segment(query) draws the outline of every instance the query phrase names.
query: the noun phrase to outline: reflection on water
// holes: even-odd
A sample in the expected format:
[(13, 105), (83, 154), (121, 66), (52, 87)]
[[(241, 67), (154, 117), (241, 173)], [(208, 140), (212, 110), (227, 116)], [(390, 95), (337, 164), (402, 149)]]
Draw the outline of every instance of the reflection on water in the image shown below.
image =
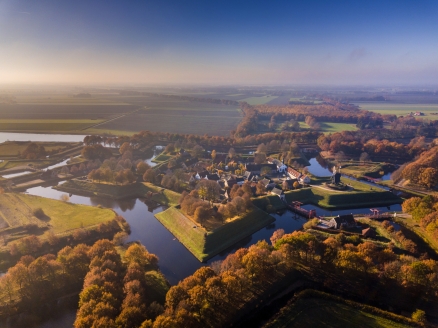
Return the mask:
[[(306, 210), (310, 210), (312, 209), (316, 210), (316, 214), (319, 216), (333, 216), (349, 214), (373, 214), (370, 210), (371, 207), (338, 210), (334, 210), (332, 211), (313, 205), (303, 205), (302, 207), (306, 209)], [(401, 205), (399, 204), (395, 204), (393, 205), (382, 207), (372, 207), (373, 208), (380, 210), (382, 212), (394, 212), (401, 211)]]
[(386, 181), (391, 179), (391, 177), (392, 171), (391, 173), (387, 173), (382, 176), (381, 179), (382, 181)]
[[(49, 170), (51, 170), (58, 167), (66, 165), (67, 163), (70, 159), (69, 157), (68, 159), (64, 160), (63, 161), (47, 167), (44, 171)], [(74, 157), (72, 158), (76, 158), (80, 156), (81, 155), (78, 155)]]
[(23, 172), (8, 174), (2, 175), (3, 178), (9, 178), (25, 175), (33, 171), (23, 171)]
[(308, 171), (312, 174), (319, 177), (327, 177), (332, 175), (332, 173), (328, 168), (328, 166), (324, 159), (319, 155), (318, 156), (309, 160), (310, 165), (308, 166), (307, 167)]
[[(161, 270), (171, 284), (175, 284), (179, 281), (190, 275), (204, 264), (200, 263), (153, 215), (165, 209), (163, 206), (148, 202), (144, 199), (113, 200), (99, 197), (88, 197), (72, 195), (69, 202), (73, 203), (96, 206), (99, 205), (105, 207), (114, 209), (118, 214), (123, 216), (131, 226), (131, 234), (128, 241), (132, 241), (137, 240), (144, 244), (149, 251), (157, 255), (160, 259), (159, 264)], [(253, 234), (227, 250), (211, 259), (207, 263), (223, 259), (230, 253), (234, 252), (241, 247), (246, 247), (257, 242), (259, 240), (264, 240), (268, 241), (274, 230), (282, 228), (288, 233), (300, 228), (306, 220), (300, 217), (294, 218), (292, 213), (286, 212), (280, 215), (272, 214), (276, 218), (275, 222)], [(59, 199), (64, 193), (48, 187), (36, 187), (26, 190), (30, 194), (41, 196), (54, 199)]]
[(144, 161), (144, 162), (148, 164), (152, 167), (156, 166), (158, 164), (151, 161), (162, 152), (164, 148), (164, 146), (158, 146), (160, 145), (156, 146), (150, 151), (150, 155), (149, 153), (146, 153), (146, 156), (150, 157)]

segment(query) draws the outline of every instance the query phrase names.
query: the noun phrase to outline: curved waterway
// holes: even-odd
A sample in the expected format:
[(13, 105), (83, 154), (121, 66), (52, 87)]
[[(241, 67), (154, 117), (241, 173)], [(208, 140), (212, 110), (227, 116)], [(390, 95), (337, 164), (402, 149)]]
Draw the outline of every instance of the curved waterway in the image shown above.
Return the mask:
[[(265, 240), (269, 242), (269, 238), (276, 229), (283, 229), (287, 232), (291, 232), (301, 228), (303, 223), (307, 221), (303, 218), (293, 218), (292, 213), (286, 211), (283, 215), (276, 214), (272, 215), (278, 220), (241, 241), (237, 244), (211, 259), (205, 263), (201, 263), (156, 219), (153, 215), (166, 209), (161, 206), (150, 208), (145, 204), (143, 199), (115, 200), (104, 198), (73, 195), (69, 198), (71, 203), (81, 204), (94, 206), (101, 205), (112, 209), (125, 218), (131, 227), (131, 234), (128, 241), (139, 241), (152, 253), (156, 254), (159, 258), (159, 265), (161, 270), (171, 284), (175, 284), (179, 281), (190, 275), (199, 268), (204, 265), (223, 259), (229, 254), (234, 252), (241, 247), (247, 247), (255, 243), (259, 240)], [(66, 193), (55, 190), (50, 187), (34, 187), (27, 190), (29, 194), (55, 199), (60, 199), (61, 195)]]

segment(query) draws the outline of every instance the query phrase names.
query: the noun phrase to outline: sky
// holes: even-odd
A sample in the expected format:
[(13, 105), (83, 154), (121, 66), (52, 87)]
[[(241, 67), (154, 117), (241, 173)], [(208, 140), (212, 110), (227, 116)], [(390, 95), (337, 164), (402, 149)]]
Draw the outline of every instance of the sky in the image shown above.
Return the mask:
[(409, 1), (325, 1), (278, 1), (160, 0), (156, 1), (138, 0), (123, 1), (11, 0), (0, 0), (0, 83), (57, 84), (204, 84), (214, 85), (237, 84), (286, 85), (290, 84), (365, 85), (415, 85), (438, 84), (438, 0)]

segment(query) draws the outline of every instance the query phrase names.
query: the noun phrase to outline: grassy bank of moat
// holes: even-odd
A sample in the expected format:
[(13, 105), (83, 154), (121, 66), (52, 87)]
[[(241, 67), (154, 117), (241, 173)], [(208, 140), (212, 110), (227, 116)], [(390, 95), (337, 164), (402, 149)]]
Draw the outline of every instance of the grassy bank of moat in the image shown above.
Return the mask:
[(239, 241), (264, 227), (275, 220), (275, 219), (258, 208), (254, 207), (242, 216), (238, 217), (218, 228), (211, 231), (205, 230), (183, 214), (180, 210), (174, 207), (171, 207), (165, 211), (155, 214), (155, 216), (185, 247), (201, 262), (206, 261)]
[(73, 179), (52, 188), (61, 191), (86, 196), (93, 196), (104, 197), (114, 199), (122, 199), (140, 197), (145, 197), (163, 205), (170, 206), (177, 205), (180, 197), (179, 193), (148, 183), (136, 183), (125, 185), (120, 185), (100, 183)]

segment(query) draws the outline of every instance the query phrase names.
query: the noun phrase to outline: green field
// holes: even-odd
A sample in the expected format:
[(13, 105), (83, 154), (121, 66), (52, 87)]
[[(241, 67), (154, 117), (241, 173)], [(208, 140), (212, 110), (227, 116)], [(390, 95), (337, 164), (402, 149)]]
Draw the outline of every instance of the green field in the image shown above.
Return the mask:
[(265, 104), (269, 102), (274, 99), (278, 98), (278, 96), (273, 96), (265, 95), (267, 96), (251, 97), (242, 99), (239, 101), (246, 102), (251, 105), (260, 105)]
[(231, 130), (235, 129), (242, 118), (242, 114), (237, 106), (230, 106), (210, 103), (170, 100), (166, 98), (142, 98), (141, 102), (147, 109), (120, 118), (95, 127), (94, 129), (105, 131), (119, 130), (126, 131), (136, 131), (147, 130), (151, 131), (193, 134), (202, 134), (228, 136)]
[[(88, 206), (75, 204), (31, 195), (12, 193), (0, 194), (0, 230), (3, 235), (7, 236), (8, 242), (25, 237), (29, 235), (25, 225), (32, 224), (38, 227), (37, 230), (41, 233), (45, 231), (52, 231), (56, 234), (67, 234), (79, 228), (88, 228), (111, 220), (115, 217), (115, 213), (110, 209), (104, 209)], [(33, 211), (39, 208), (43, 209), (44, 217), (36, 218)]]
[[(356, 131), (357, 127), (353, 124), (347, 123), (341, 123), (323, 122), (319, 122), (319, 123), (321, 127), (320, 131), (326, 133), (332, 133), (346, 131)], [(309, 129), (309, 126), (304, 122), (299, 122), (301, 128), (304, 129)]]
[(355, 105), (358, 105), (362, 109), (375, 112), (382, 114), (388, 114), (400, 116), (405, 116), (412, 112), (418, 111), (423, 112), (426, 116), (415, 116), (418, 118), (424, 118), (432, 120), (438, 120), (438, 115), (431, 115), (431, 113), (438, 113), (438, 104), (399, 104), (387, 102), (356, 102)]
[(342, 328), (346, 327), (377, 328), (375, 327), (388, 328), (398, 328), (411, 327), (411, 325), (405, 324), (391, 320), (377, 314), (370, 313), (360, 308), (360, 304), (356, 307), (341, 303), (332, 300), (313, 297), (311, 298), (300, 298), (295, 302), (284, 307), (276, 317), (263, 326), (265, 328), (277, 328), (300, 327), (306, 328), (311, 327), (338, 327)]
[(275, 220), (273, 217), (255, 207), (244, 215), (212, 231), (208, 231), (199, 226), (188, 218), (175, 207), (171, 207), (165, 211), (155, 214), (155, 217), (184, 245), (198, 260), (202, 262), (207, 260), (241, 240), (264, 227)]

